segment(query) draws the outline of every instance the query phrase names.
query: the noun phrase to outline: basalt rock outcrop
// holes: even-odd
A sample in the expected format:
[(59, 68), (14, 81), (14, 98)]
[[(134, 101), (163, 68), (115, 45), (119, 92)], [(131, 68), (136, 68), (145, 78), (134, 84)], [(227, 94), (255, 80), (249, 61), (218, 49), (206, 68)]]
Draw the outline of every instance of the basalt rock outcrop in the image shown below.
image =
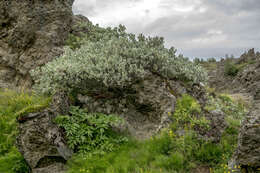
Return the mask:
[[(96, 85), (95, 92), (91, 92), (87, 94), (78, 94), (77, 99), (78, 104), (85, 108), (90, 112), (100, 112), (106, 114), (117, 114), (125, 120), (125, 124), (118, 130), (124, 130), (129, 131), (130, 135), (138, 139), (146, 139), (152, 136), (168, 126), (172, 121), (171, 116), (174, 112), (177, 99), (184, 94), (188, 94), (196, 98), (202, 107), (204, 107), (208, 101), (205, 89), (202, 85), (198, 84), (192, 85), (185, 85), (183, 82), (171, 80), (166, 80), (154, 74), (150, 74), (143, 80), (135, 83), (127, 88), (121, 90), (117, 89), (109, 89), (101, 93)], [(226, 126), (225, 119), (225, 113), (213, 111), (211, 112), (205, 112), (201, 113), (211, 122), (210, 125), (213, 128), (206, 130), (208, 131), (198, 129), (198, 133), (204, 138), (218, 142)]]
[(19, 150), (23, 155), (26, 161), (30, 167), (33, 173), (65, 173), (65, 165), (66, 161), (70, 158), (73, 153), (74, 152), (68, 148), (64, 138), (63, 131), (53, 122), (55, 117), (60, 114), (67, 114), (69, 110), (70, 103), (68, 98), (64, 94), (60, 93), (60, 94), (54, 96), (50, 107), (42, 111), (36, 113), (32, 113), (25, 115), (19, 119), (19, 135), (17, 138), (17, 146)]
[(238, 165), (242, 165), (245, 169), (249, 169), (247, 171), (259, 169), (260, 167), (260, 100), (256, 100), (254, 105), (253, 107), (243, 122), (242, 127), (240, 130), (238, 145), (237, 151), (235, 154), (235, 159)]
[(232, 77), (224, 76), (224, 66), (226, 62), (231, 60), (222, 60), (221, 62), (217, 62), (217, 68), (209, 73), (213, 76), (210, 81), (210, 85), (220, 91), (223, 90), (227, 90), (232, 93), (238, 93), (246, 98), (244, 98), (251, 106), (249, 113), (246, 116), (242, 124), (239, 135), (238, 146), (233, 158), (233, 160), (229, 163), (232, 165), (239, 165), (244, 168), (248, 172), (254, 172), (260, 168), (260, 52), (255, 52), (254, 49), (250, 49), (249, 51), (242, 54), (240, 58), (232, 60), (234, 64), (241, 68), (236, 76)]
[(73, 19), (72, 8), (72, 4), (74, 0), (44, 0), (46, 1), (38, 0), (14, 0), (10, 1), (4, 0), (0, 0), (0, 88), (9, 88), (14, 86), (27, 87), (31, 85), (31, 79), (29, 73), (30, 70), (38, 66), (44, 65), (47, 62), (60, 55), (65, 42), (71, 29)]
[(240, 130), (238, 145), (237, 151), (235, 155), (235, 158), (238, 164), (243, 165), (249, 172), (251, 168), (260, 169), (260, 62), (258, 59), (254, 64), (250, 65), (242, 72), (241, 72), (236, 80), (242, 83), (243, 87), (246, 92), (250, 93), (253, 99), (252, 104), (250, 111), (242, 124), (242, 128)]
[[(73, 16), (72, 9), (73, 0), (14, 0), (10, 1), (4, 0), (0, 0), (0, 88), (12, 88), (17, 86), (22, 87), (30, 87), (32, 83), (29, 73), (30, 70), (43, 65), (63, 53), (63, 48), (70, 32), (72, 32), (72, 24), (79, 19)], [(60, 96), (53, 102), (52, 107), (40, 112), (26, 115), (19, 123), (19, 135), (17, 138), (17, 147), (23, 155), (26, 161), (34, 173), (56, 173), (64, 172), (64, 164), (73, 152), (67, 146), (60, 129), (52, 122), (56, 115), (66, 113), (66, 99)]]
[(90, 93), (86, 95), (80, 93), (78, 96), (79, 103), (90, 112), (99, 112), (107, 114), (115, 114), (121, 116), (125, 121), (125, 125), (119, 130), (126, 130), (133, 136), (139, 139), (145, 139), (150, 137), (169, 124), (170, 120), (169, 113), (173, 113), (175, 108), (176, 97), (169, 92), (169, 88), (167, 88), (167, 84), (164, 80), (157, 76), (151, 74), (145, 79), (132, 85), (132, 86), (124, 90), (109, 89), (105, 92), (101, 93)]

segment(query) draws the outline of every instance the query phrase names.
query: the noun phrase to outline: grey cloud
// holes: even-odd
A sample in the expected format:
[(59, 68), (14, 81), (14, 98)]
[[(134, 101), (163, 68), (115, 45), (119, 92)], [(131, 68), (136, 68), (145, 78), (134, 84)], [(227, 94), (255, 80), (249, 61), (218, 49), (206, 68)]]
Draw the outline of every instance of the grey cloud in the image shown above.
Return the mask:
[[(260, 47), (260, 0), (178, 0), (162, 0), (158, 7), (167, 11), (169, 14), (162, 17), (158, 17), (153, 20), (146, 20), (142, 21), (128, 18), (119, 22), (127, 26), (129, 32), (138, 33), (143, 33), (146, 35), (159, 36), (163, 36), (165, 39), (167, 47), (174, 46), (185, 56), (194, 57), (222, 57), (227, 53), (237, 56), (250, 48), (255, 47), (258, 51)], [(91, 15), (95, 16), (95, 10), (99, 8), (104, 8), (104, 6), (113, 9), (114, 5), (138, 3), (143, 0), (110, 0), (106, 1), (100, 0), (96, 0), (96, 6), (85, 8)], [(194, 9), (192, 12), (176, 14), (171, 12), (172, 7), (177, 3), (183, 7), (193, 5)], [(119, 21), (111, 20), (106, 23), (105, 26), (112, 25), (117, 25)], [(143, 11), (148, 15), (153, 12), (150, 8)], [(208, 42), (194, 42), (191, 40), (205, 40)], [(200, 13), (199, 11), (202, 7), (207, 11)], [(82, 14), (89, 16), (86, 12)]]

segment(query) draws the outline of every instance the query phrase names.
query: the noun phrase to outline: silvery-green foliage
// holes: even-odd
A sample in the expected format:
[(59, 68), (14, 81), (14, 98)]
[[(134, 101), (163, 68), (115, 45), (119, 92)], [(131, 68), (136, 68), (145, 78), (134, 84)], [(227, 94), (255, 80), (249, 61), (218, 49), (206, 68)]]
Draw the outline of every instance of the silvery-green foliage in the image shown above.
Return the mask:
[(66, 47), (63, 55), (42, 67), (31, 71), (31, 74), (35, 81), (35, 88), (41, 92), (46, 93), (53, 93), (57, 90), (63, 90), (70, 91), (74, 89), (84, 89), (88, 88), (90, 83), (96, 82), (106, 87), (113, 87), (122, 88), (130, 85), (136, 81), (142, 79), (149, 73), (154, 73), (168, 79), (176, 79), (195, 82), (193, 83), (204, 82), (207, 78), (206, 73), (200, 66), (196, 65), (185, 58), (181, 56), (175, 56), (176, 50), (173, 48), (168, 49), (164, 47), (164, 43), (163, 38), (155, 37), (146, 37), (141, 34), (137, 37), (133, 34), (129, 34), (125, 32), (125, 27), (121, 25), (115, 28), (103, 28), (88, 23), (89, 31), (80, 41), (82, 45), (81, 47), (75, 50)]

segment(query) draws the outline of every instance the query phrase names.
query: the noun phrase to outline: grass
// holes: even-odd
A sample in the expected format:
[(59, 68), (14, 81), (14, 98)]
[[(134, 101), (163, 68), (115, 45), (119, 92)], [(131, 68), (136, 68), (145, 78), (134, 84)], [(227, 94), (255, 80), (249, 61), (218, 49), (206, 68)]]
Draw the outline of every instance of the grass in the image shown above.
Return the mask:
[(237, 141), (230, 134), (226, 133), (219, 144), (217, 144), (210, 142), (206, 142), (197, 138), (195, 133), (188, 130), (184, 136), (172, 137), (169, 134), (165, 132), (158, 137), (141, 142), (139, 141), (134, 141), (122, 146), (117, 150), (106, 154), (86, 157), (83, 154), (75, 155), (73, 159), (69, 161), (68, 166), (69, 170), (68, 173), (75, 173), (79, 172), (84, 173), (97, 173), (101, 172), (108, 173), (183, 173), (189, 172), (193, 169), (201, 165), (203, 165), (213, 170), (217, 171), (221, 165), (226, 164), (233, 152)]
[(24, 160), (22, 156), (19, 152), (15, 145), (16, 136), (18, 132), (16, 118), (21, 114), (25, 114), (31, 112), (38, 111), (38, 110), (48, 106), (50, 98), (36, 95), (35, 94), (22, 91), (0, 90), (0, 149), (0, 172), (7, 173), (28, 173), (29, 169)]
[[(189, 118), (187, 114), (195, 114), (202, 113), (200, 107), (194, 98), (184, 94), (182, 97), (178, 99), (175, 114), (170, 116), (180, 121), (174, 121), (170, 129), (166, 129), (159, 135), (144, 141), (139, 141), (131, 140), (114, 151), (101, 155), (96, 155), (88, 156), (81, 154), (76, 154), (68, 163), (68, 173), (75, 173), (79, 172), (84, 173), (100, 173), (98, 172), (110, 173), (187, 173), (198, 167), (206, 167), (213, 173), (221, 173), (228, 172), (227, 162), (229, 161), (236, 147), (238, 132), (240, 125), (241, 116), (234, 115), (239, 111), (242, 111), (239, 106), (235, 103), (226, 95), (219, 96), (218, 104), (224, 104), (221, 106), (225, 107), (228, 106), (225, 111), (227, 111), (228, 115), (226, 120), (228, 125), (223, 134), (219, 143), (215, 143), (211, 141), (207, 141), (197, 135), (190, 124), (192, 123), (193, 119)], [(184, 115), (181, 120), (177, 118)], [(177, 131), (183, 130), (181, 134)]]
[[(211, 170), (211, 172), (218, 173), (228, 172), (227, 162), (231, 157), (236, 146), (238, 133), (242, 116), (244, 113), (244, 106), (240, 103), (235, 103), (227, 94), (217, 95), (218, 99), (213, 101), (216, 105), (208, 105), (214, 108), (220, 107), (227, 114), (226, 119), (228, 126), (225, 130), (219, 143), (203, 140), (194, 130), (192, 124), (196, 123), (203, 126), (208, 123), (204, 121), (199, 122), (190, 116), (198, 115), (203, 113), (201, 107), (195, 99), (187, 95), (183, 95), (177, 102), (175, 115), (169, 115), (176, 120), (169, 129), (165, 129), (158, 135), (150, 139), (143, 141), (138, 141), (131, 139), (126, 143), (121, 145), (113, 151), (102, 154), (87, 154), (79, 153), (74, 155), (67, 165), (68, 169), (68, 173), (161, 173), (184, 173), (189, 172), (198, 167), (205, 167)], [(0, 97), (0, 172), (9, 173), (28, 173), (29, 169), (20, 153), (15, 146), (15, 138), (17, 134), (17, 125), (16, 118), (27, 113), (37, 111), (47, 106), (51, 98), (41, 96), (26, 92), (20, 91), (0, 90)]]

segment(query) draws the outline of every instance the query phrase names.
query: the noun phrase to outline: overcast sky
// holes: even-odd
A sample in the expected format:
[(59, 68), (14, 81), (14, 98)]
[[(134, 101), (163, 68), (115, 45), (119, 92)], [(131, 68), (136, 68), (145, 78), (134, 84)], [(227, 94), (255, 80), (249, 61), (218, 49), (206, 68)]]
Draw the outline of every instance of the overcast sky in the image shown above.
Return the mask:
[(97, 23), (101, 26), (117, 26), (121, 23), (127, 27), (127, 31), (135, 34), (142, 33), (153, 36), (163, 36), (165, 39), (165, 45), (169, 47), (173, 46), (181, 53), (190, 58), (197, 57), (203, 58), (214, 57), (223, 57), (226, 53), (238, 56), (246, 50), (253, 47), (259, 50), (260, 46), (260, 0), (75, 0), (73, 10), (75, 14), (81, 14), (89, 18), (95, 24)]

